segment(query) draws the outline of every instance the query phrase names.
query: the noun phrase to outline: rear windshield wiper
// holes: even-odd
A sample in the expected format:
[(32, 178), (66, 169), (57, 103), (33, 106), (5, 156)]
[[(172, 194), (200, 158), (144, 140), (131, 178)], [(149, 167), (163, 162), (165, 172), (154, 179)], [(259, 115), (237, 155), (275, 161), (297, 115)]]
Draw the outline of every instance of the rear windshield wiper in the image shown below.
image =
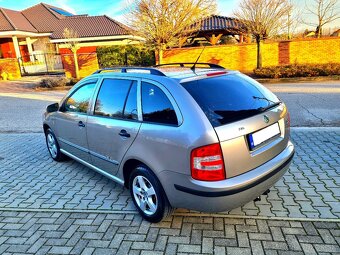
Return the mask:
[(270, 105), (269, 105), (266, 107), (261, 107), (259, 108), (260, 112), (264, 112), (281, 104), (281, 102), (277, 102), (275, 103), (274, 103)]
[(257, 109), (261, 112), (264, 112), (281, 104), (280, 100), (279, 102), (275, 102), (267, 98), (263, 97), (261, 97), (253, 96), (254, 99), (264, 100), (270, 103), (273, 103), (265, 107), (261, 107)]
[(267, 98), (263, 97), (261, 97), (253, 96), (254, 99), (264, 100), (271, 103), (277, 103)]

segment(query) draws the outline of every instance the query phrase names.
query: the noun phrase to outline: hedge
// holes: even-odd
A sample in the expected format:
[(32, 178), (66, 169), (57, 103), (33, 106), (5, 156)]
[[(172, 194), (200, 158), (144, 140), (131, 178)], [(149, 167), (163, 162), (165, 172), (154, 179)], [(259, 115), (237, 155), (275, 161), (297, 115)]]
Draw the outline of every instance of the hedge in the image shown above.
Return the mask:
[(79, 80), (74, 78), (58, 77), (47, 77), (49, 78), (45, 78), (40, 81), (37, 87), (44, 88), (52, 88), (61, 87), (72, 86), (78, 82)]
[(326, 64), (309, 64), (303, 65), (299, 64), (289, 65), (270, 67), (266, 67), (259, 69), (254, 69), (254, 73), (257, 78), (280, 78), (303, 77), (310, 77), (323, 76), (336, 75), (340, 75), (340, 63), (330, 63)]
[(151, 50), (144, 46), (140, 45), (128, 45), (126, 46), (105, 46), (97, 48), (97, 55), (98, 61), (100, 68), (103, 68), (115, 66), (129, 65), (134, 66), (151, 66), (155, 64), (155, 55), (153, 50)]

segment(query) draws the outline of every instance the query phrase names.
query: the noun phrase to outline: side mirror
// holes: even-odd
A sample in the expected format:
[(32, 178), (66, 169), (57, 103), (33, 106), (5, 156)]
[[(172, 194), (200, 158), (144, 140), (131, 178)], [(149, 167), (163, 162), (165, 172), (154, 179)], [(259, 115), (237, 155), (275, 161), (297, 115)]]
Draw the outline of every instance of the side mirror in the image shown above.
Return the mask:
[(59, 104), (57, 103), (53, 103), (55, 104), (52, 104), (48, 106), (47, 105), (46, 111), (49, 113), (58, 111), (59, 107)]

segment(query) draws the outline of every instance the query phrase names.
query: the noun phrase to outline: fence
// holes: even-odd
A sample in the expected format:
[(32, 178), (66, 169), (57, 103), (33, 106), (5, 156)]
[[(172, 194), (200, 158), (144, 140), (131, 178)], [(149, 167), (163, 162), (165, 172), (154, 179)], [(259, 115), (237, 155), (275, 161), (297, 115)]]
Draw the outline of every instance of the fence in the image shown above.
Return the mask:
[[(94, 53), (78, 53), (77, 56), (79, 72), (80, 77), (82, 78), (87, 76), (99, 69), (97, 55), (94, 51)], [(76, 77), (75, 68), (74, 58), (73, 54), (61, 54), (61, 59), (65, 69), (65, 73), (67, 77)]]
[(61, 73), (65, 73), (64, 68), (61, 56), (60, 54), (52, 53), (40, 53), (42, 54), (37, 54), (25, 55), (17, 59), (20, 67), (20, 71), (22, 76), (29, 75), (50, 74)]
[[(340, 38), (323, 38), (319, 39), (307, 39), (290, 41), (274, 42), (265, 42), (262, 46), (263, 67), (290, 64), (309, 64), (332, 63), (340, 63)], [(239, 44), (235, 45), (230, 45), (208, 46), (203, 52), (200, 58), (199, 62), (208, 62), (218, 64), (230, 69), (239, 70), (245, 72), (252, 72), (256, 67), (256, 44)], [(202, 50), (201, 46), (189, 48), (172, 49), (164, 51), (163, 59), (163, 63), (188, 62), (194, 62)]]

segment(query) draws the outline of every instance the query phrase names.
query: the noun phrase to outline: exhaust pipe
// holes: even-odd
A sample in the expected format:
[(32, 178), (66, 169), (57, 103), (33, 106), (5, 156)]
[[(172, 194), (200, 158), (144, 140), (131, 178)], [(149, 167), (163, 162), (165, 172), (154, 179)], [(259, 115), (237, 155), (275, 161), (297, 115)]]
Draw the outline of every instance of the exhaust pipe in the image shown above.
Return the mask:
[[(254, 202), (261, 201), (261, 196), (258, 197), (253, 200)], [(267, 195), (271, 192), (270, 191), (269, 189), (265, 191), (262, 195)]]
[(265, 191), (262, 195), (268, 195), (270, 193), (270, 189), (269, 189)]

